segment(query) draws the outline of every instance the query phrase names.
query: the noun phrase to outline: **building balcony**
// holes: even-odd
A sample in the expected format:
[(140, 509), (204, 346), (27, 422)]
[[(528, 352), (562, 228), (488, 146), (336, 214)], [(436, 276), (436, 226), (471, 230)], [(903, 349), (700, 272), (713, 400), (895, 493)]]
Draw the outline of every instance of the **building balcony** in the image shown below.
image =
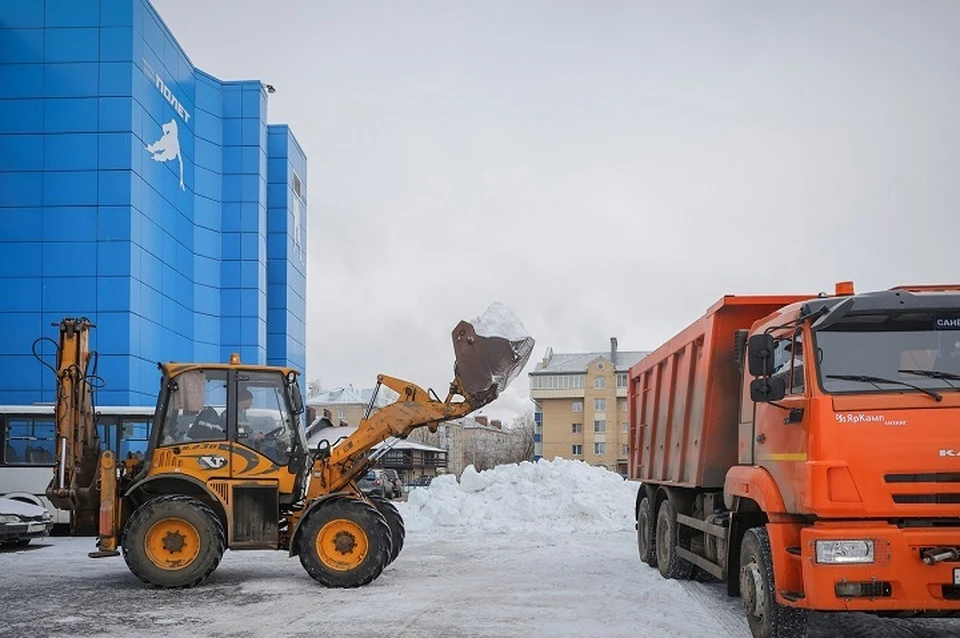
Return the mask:
[(562, 399), (585, 398), (585, 388), (576, 388), (574, 389), (530, 389), (530, 395), (532, 399)]

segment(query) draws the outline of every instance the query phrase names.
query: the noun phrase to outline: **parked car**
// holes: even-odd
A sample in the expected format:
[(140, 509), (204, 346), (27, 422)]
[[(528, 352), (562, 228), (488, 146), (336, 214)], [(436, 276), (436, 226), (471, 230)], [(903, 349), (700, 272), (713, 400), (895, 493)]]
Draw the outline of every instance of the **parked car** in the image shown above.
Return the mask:
[(52, 516), (46, 508), (22, 501), (5, 497), (0, 497), (0, 545), (7, 547), (13, 546), (18, 547), (26, 546), (32, 539), (47, 536), (53, 527), (53, 521)]
[(380, 470), (376, 469), (371, 469), (360, 479), (357, 482), (359, 489), (366, 494), (378, 494), (388, 499), (392, 493), (392, 486), (390, 486)]
[(403, 490), (403, 482), (396, 469), (388, 468), (384, 468), (383, 474), (389, 482), (392, 489), (392, 497), (398, 497), (402, 496)]

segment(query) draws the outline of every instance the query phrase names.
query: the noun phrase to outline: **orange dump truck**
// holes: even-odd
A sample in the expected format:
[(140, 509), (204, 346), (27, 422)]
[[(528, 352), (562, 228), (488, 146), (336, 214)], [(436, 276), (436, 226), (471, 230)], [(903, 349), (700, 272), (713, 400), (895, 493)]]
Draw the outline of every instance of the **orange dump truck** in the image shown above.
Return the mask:
[(885, 615), (960, 615), (960, 286), (908, 286), (862, 294), (854, 294), (852, 282), (841, 282), (833, 295), (787, 296), (725, 296), (704, 315), (631, 368), (629, 376), (630, 420), (629, 477), (641, 483), (635, 508), (639, 558), (668, 578), (682, 579), (707, 574), (726, 582), (729, 595), (741, 596), (750, 628), (756, 638), (805, 636), (806, 610), (868, 612)]

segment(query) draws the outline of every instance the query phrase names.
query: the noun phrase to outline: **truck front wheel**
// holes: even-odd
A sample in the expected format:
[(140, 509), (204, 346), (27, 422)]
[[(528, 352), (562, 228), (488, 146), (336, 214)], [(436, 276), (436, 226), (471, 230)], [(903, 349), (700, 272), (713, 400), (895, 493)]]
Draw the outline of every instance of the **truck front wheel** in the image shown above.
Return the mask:
[(754, 638), (803, 638), (806, 634), (806, 610), (781, 605), (776, 600), (772, 556), (768, 534), (764, 527), (756, 527), (746, 531), (741, 544), (740, 570), (739, 575), (741, 596), (749, 625)]

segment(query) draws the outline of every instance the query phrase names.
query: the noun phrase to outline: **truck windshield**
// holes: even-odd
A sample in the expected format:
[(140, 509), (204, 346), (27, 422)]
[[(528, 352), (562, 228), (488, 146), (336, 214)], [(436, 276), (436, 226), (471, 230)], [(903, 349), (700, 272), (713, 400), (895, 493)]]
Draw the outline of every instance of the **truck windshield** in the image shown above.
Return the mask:
[(960, 387), (960, 309), (952, 313), (893, 313), (849, 316), (829, 327), (815, 333), (818, 359), (817, 371), (821, 386), (827, 393), (868, 392), (918, 392), (915, 388), (947, 390)]

